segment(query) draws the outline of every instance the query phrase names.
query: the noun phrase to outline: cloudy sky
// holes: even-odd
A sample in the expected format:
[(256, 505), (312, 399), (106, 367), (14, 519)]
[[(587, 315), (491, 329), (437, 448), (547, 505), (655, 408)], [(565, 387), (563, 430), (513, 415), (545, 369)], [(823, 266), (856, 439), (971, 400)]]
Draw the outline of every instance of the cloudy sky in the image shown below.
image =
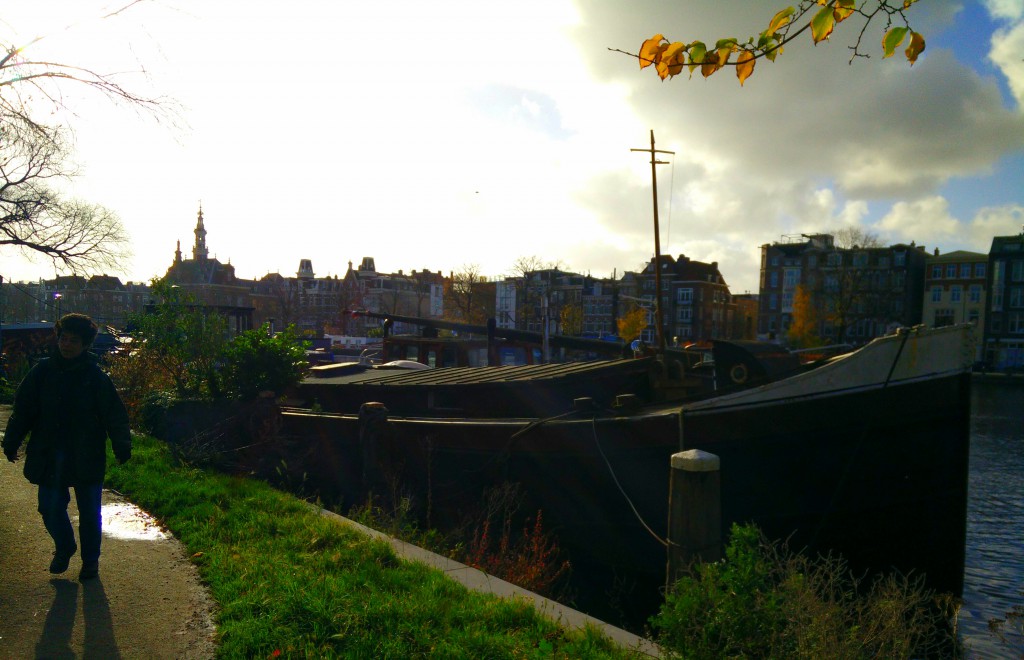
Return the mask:
[[(491, 277), (510, 273), (518, 257), (533, 256), (600, 277), (637, 269), (654, 255), (649, 157), (629, 150), (648, 147), (652, 129), (668, 164), (657, 167), (662, 253), (718, 263), (733, 292), (757, 291), (760, 246), (788, 236), (858, 225), (876, 233), (885, 243), (913, 242), (931, 249), (987, 251), (992, 236), (1019, 233), (1024, 225), (1024, 0), (923, 0), (908, 13), (914, 28), (925, 35), (928, 48), (912, 68), (900, 57), (881, 59), (882, 26), (869, 26), (862, 49), (872, 57), (849, 62), (858, 19), (842, 24), (827, 44), (797, 40), (773, 63), (762, 61), (742, 88), (729, 68), (708, 79), (680, 77), (664, 82), (615, 49), (637, 52), (643, 40), (659, 32), (675, 42), (756, 35), (783, 3), (742, 0), (523, 0), (515, 3), (468, 0), (357, 2), (352, 0), (146, 1), (106, 21), (89, 20), (121, 5), (80, 0), (8, 0), (0, 24), (4, 43), (23, 43), (42, 33), (36, 55), (122, 75), (126, 87), (172, 98), (181, 108), (179, 122), (160, 121), (72, 89), (65, 89), (82, 174), (68, 192), (116, 211), (132, 236), (134, 257), (117, 276), (143, 281), (167, 271), (178, 239), (188, 255), (201, 202), (212, 254), (249, 279), (271, 272), (294, 274), (301, 258), (311, 258), (317, 275), (343, 275), (349, 263), (372, 255), (379, 270), (458, 270), (472, 264)], [(50, 262), (25, 263), (13, 251), (0, 252), (0, 275), (14, 280), (54, 276)]]

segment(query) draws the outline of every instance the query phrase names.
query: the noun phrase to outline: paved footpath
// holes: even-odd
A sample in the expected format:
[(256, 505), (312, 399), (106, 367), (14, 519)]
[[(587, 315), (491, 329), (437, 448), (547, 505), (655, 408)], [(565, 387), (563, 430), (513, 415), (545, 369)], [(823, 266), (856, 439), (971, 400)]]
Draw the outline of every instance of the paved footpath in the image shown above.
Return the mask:
[[(212, 603), (179, 542), (146, 521), (145, 515), (116, 493), (104, 491), (104, 534), (99, 578), (80, 583), (77, 578), (81, 558), (76, 554), (67, 572), (56, 576), (47, 572), (53, 547), (36, 510), (36, 488), (23, 479), (23, 457), (15, 465), (0, 457), (0, 658), (92, 658), (113, 659), (212, 658), (215, 651)], [(0, 406), (0, 431), (5, 428), (10, 406)], [(73, 493), (70, 511), (77, 532), (77, 514)]]

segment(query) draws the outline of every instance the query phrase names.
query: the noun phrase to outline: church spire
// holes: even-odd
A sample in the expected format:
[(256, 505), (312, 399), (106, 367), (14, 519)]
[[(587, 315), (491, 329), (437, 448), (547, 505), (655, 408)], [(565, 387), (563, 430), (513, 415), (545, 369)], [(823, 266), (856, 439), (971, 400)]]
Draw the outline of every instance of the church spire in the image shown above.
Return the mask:
[(193, 259), (201, 261), (205, 261), (208, 256), (208, 252), (206, 244), (206, 232), (203, 221), (203, 211), (200, 203), (198, 214), (198, 218), (196, 227), (194, 231), (195, 235), (195, 243), (193, 249)]
[(180, 245), (180, 240), (178, 240), (176, 245), (177, 245), (175, 253), (175, 263), (181, 263), (182, 259), (182, 255)]

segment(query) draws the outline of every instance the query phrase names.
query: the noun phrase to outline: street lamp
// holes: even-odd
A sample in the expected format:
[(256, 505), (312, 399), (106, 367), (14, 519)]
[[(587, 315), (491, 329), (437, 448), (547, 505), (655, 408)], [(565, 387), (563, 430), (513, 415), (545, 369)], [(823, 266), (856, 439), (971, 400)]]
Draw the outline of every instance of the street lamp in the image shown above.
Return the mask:
[(56, 302), (56, 320), (60, 321), (59, 320), (61, 316), (60, 311), (60, 306), (61, 302), (62, 294), (58, 292), (54, 292), (54, 298)]

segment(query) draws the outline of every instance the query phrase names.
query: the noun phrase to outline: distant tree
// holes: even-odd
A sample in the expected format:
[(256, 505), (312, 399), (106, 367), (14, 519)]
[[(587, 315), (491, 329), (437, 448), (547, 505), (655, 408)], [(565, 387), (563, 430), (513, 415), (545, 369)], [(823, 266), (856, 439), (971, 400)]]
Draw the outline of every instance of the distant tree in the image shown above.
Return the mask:
[(492, 293), (489, 300), (485, 292), (488, 290), (486, 278), (480, 274), (479, 266), (475, 264), (462, 265), (461, 270), (454, 272), (446, 284), (447, 289), (444, 298), (446, 319), (468, 323), (483, 325), (494, 312), (494, 297)]
[(530, 275), (535, 272), (549, 270), (556, 270), (560, 267), (560, 263), (556, 261), (545, 261), (539, 257), (532, 255), (517, 258), (511, 267), (509, 276), (514, 279), (516, 290), (516, 309), (515, 328), (527, 330), (531, 316), (535, 310), (541, 307), (540, 296), (544, 294), (538, 287), (530, 285)]
[(872, 271), (862, 259), (868, 250), (882, 246), (876, 234), (859, 228), (844, 228), (830, 232), (835, 238), (833, 250), (824, 254), (825, 264), (821, 269), (822, 275), (812, 295), (820, 306), (820, 315), (835, 328), (837, 342), (842, 343), (847, 340), (849, 331), (859, 321), (877, 316), (881, 311), (877, 308), (889, 297), (873, 286)]
[(647, 311), (635, 305), (634, 307), (619, 317), (616, 322), (619, 336), (623, 341), (630, 342), (640, 337), (642, 332), (648, 326)]
[[(36, 56), (38, 43), (45, 37), (37, 37), (26, 44), (18, 45), (0, 35), (0, 245), (16, 249), (24, 254), (48, 257), (56, 266), (73, 272), (121, 270), (127, 253), (127, 235), (117, 216), (102, 206), (63, 198), (50, 185), (57, 180), (73, 178), (77, 172), (68, 162), (68, 128), (48, 123), (56, 111), (65, 109), (63, 90), (70, 85), (85, 86), (111, 99), (149, 112), (154, 117), (173, 118), (172, 104), (166, 99), (151, 99), (137, 95), (123, 87), (114, 76)], [(104, 15), (109, 19), (136, 4), (136, 0)]]
[(559, 315), (560, 331), (562, 335), (577, 336), (582, 333), (584, 315), (582, 305), (573, 301), (562, 306)]
[(786, 337), (793, 348), (804, 348), (822, 345), (824, 343), (821, 339), (818, 332), (820, 321), (811, 293), (808, 289), (801, 285), (796, 288), (794, 295), (792, 317)]

